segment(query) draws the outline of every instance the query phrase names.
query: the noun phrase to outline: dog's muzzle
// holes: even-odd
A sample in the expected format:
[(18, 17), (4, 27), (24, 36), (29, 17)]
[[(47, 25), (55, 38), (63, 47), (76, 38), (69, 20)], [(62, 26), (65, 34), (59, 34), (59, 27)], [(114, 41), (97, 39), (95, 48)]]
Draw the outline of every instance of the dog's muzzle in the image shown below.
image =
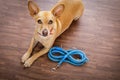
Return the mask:
[(47, 35), (48, 37), (48, 30), (46, 29), (45, 28), (42, 32), (42, 36), (46, 37)]

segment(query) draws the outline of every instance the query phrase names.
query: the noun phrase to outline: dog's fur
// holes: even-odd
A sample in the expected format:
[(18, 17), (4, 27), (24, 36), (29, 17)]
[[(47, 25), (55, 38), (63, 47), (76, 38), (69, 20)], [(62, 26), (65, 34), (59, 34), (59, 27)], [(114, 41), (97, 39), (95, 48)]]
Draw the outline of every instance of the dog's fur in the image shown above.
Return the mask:
[[(28, 3), (28, 9), (30, 13), (30, 14), (34, 19), (36, 23), (36, 27), (34, 35), (31, 41), (30, 46), (26, 53), (24, 54), (22, 58), (22, 62), (23, 62), (25, 67), (30, 67), (33, 62), (39, 57), (48, 52), (49, 50), (52, 46), (56, 38), (67, 29), (68, 29), (73, 20), (77, 20), (82, 14), (84, 9), (84, 7), (81, 0), (61, 0), (50, 10), (52, 11), (40, 11), (39, 6), (38, 8), (37, 4), (32, 1), (29, 0)], [(30, 57), (32, 51), (34, 46), (35, 46), (37, 42), (43, 43), (41, 44), (45, 47), (43, 49), (38, 52), (34, 54)]]

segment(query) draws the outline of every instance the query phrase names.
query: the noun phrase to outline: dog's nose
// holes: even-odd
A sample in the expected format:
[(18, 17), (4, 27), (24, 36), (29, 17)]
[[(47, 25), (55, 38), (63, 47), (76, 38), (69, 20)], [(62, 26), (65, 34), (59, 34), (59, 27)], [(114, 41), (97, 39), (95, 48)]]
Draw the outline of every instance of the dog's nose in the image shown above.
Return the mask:
[(48, 34), (48, 31), (49, 30), (45, 29), (42, 31), (42, 34), (45, 38)]

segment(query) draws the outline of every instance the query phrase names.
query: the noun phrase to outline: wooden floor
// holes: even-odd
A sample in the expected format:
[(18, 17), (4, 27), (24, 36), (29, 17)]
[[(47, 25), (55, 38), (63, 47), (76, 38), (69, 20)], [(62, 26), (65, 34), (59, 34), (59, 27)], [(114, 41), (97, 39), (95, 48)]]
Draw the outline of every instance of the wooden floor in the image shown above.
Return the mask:
[[(83, 16), (77, 21), (72, 23), (70, 28), (65, 32), (55, 41), (54, 46), (59, 46), (62, 44), (63, 48), (68, 49), (75, 47), (84, 51), (88, 57), (89, 58), (89, 62), (83, 66), (79, 67), (73, 66), (67, 63), (63, 63), (63, 65), (56, 71), (52, 72), (51, 70), (57, 63), (53, 62), (48, 59), (47, 54), (41, 57), (33, 64), (31, 68), (25, 69), (24, 69), (22, 64), (20, 64), (20, 61), (21, 57), (26, 51), (28, 47), (33, 34), (35, 28), (35, 24), (33, 20), (29, 14), (27, 8), (27, 0), (0, 0), (0, 80), (120, 80), (120, 0), (83, 0), (85, 6), (85, 10)], [(48, 10), (59, 0), (35, 0), (41, 8), (41, 10)]]

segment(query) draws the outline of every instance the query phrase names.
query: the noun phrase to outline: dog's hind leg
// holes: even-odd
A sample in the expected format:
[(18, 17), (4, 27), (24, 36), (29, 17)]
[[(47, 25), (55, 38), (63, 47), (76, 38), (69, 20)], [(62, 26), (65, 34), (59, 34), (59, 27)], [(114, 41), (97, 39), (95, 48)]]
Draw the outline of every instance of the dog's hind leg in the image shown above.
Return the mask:
[(77, 20), (83, 15), (84, 7), (82, 7), (78, 12), (75, 17), (74, 20), (76, 21)]

